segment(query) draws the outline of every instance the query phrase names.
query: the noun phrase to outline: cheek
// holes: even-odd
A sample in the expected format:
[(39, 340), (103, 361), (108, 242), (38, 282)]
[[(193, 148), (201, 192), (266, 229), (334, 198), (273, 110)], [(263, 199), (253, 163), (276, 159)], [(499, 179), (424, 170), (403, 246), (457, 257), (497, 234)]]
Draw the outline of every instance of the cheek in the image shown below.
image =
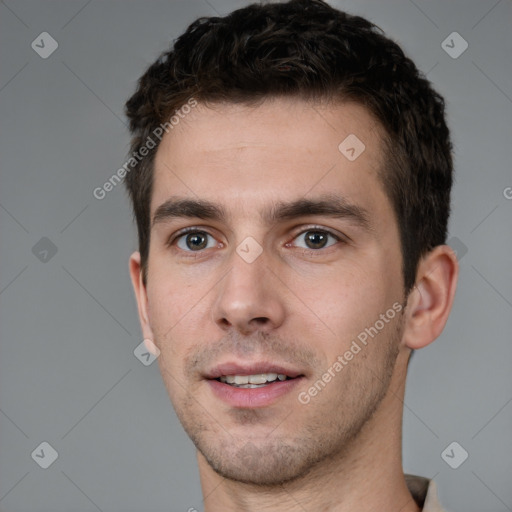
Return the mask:
[(150, 321), (159, 326), (171, 326), (183, 318), (201, 301), (201, 297), (205, 295), (205, 290), (210, 286), (202, 276), (192, 274), (187, 266), (181, 266), (174, 264), (163, 254), (155, 254), (149, 263), (150, 272), (147, 289), (148, 295), (148, 304), (150, 312)]
[(175, 282), (169, 282), (163, 279), (153, 276), (153, 282), (148, 288), (148, 309), (149, 321), (160, 350), (170, 345), (169, 341), (173, 339), (181, 324), (185, 321), (193, 309), (193, 298), (185, 286)]
[(350, 287), (346, 286), (342, 287), (336, 287), (336, 283), (332, 283), (330, 289), (326, 290), (325, 294), (321, 299), (316, 301), (316, 305), (322, 302), (322, 314), (325, 322), (335, 334), (338, 340), (343, 344), (349, 343), (357, 334), (376, 319), (380, 313), (386, 310), (384, 297), (382, 291), (375, 286), (366, 286), (365, 283), (361, 283), (357, 286)]
[(215, 282), (202, 285), (200, 280), (191, 284), (189, 279), (183, 279), (174, 272), (174, 279), (169, 275), (154, 276), (153, 286), (148, 287), (148, 306), (150, 323), (157, 344), (163, 356), (167, 356), (166, 366), (173, 365), (177, 360), (181, 360), (192, 346), (200, 340), (205, 340), (209, 331), (209, 325), (208, 321), (211, 317), (211, 302), (214, 291)]
[(327, 338), (333, 342), (332, 344), (326, 339), (325, 347), (332, 347), (333, 351), (341, 350), (362, 331), (379, 319), (379, 315), (386, 312), (399, 297), (394, 290), (393, 279), (390, 271), (386, 272), (381, 258), (368, 258), (352, 265), (344, 270), (337, 268), (317, 279), (303, 279), (296, 282), (293, 288), (298, 297), (302, 297), (304, 302), (310, 309), (309, 314), (302, 319), (308, 323), (321, 321)]

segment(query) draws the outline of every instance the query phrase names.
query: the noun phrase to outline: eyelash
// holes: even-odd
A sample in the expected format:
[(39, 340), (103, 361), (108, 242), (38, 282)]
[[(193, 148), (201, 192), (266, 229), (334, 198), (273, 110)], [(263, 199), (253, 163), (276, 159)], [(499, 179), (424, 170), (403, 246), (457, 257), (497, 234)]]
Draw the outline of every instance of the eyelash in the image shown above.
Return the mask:
[[(198, 227), (191, 226), (180, 231), (174, 235), (170, 237), (166, 245), (170, 247), (174, 246), (179, 240), (189, 234), (194, 233), (203, 233), (215, 239), (215, 237), (205, 229)], [(182, 251), (192, 253), (191, 255), (196, 255), (204, 251)]]
[[(347, 237), (342, 237), (323, 227), (317, 226), (307, 226), (309, 227), (293, 235), (292, 241), (298, 238), (299, 236), (304, 235), (309, 232), (318, 232), (330, 236), (336, 240), (336, 243), (340, 242), (345, 243), (347, 242)], [(215, 239), (215, 237), (206, 230), (199, 227), (192, 226), (184, 229), (171, 237), (170, 238), (166, 245), (170, 247), (176, 245), (177, 241), (183, 237), (191, 233), (203, 233)], [(332, 244), (324, 248), (316, 249), (299, 248), (303, 253), (318, 253), (322, 251), (322, 249), (328, 249), (337, 244)], [(187, 251), (181, 250), (189, 254), (190, 257), (197, 257), (198, 254), (204, 252), (204, 250), (194, 251)], [(291, 241), (285, 244), (286, 248), (291, 245)]]
[[(319, 249), (313, 249), (300, 247), (296, 247), (304, 254), (317, 254), (321, 252), (324, 252), (340, 242), (346, 242), (342, 237), (327, 229), (320, 226), (315, 226), (313, 225), (306, 228), (293, 235), (292, 242), (298, 238), (310, 232), (315, 232), (325, 234), (333, 238), (337, 242), (326, 247), (323, 247)], [(291, 242), (285, 244), (286, 247), (290, 246)]]

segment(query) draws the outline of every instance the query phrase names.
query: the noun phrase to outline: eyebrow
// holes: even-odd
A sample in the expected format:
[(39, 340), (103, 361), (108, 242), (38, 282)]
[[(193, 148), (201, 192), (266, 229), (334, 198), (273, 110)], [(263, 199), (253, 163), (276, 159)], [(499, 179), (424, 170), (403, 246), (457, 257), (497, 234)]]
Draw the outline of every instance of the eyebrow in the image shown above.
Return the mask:
[[(276, 202), (267, 210), (260, 212), (260, 216), (267, 224), (271, 224), (300, 217), (311, 216), (323, 216), (341, 219), (347, 219), (368, 231), (372, 230), (368, 211), (362, 207), (351, 203), (339, 195), (329, 195), (314, 199), (307, 199), (303, 198), (289, 202)], [(176, 218), (197, 218), (222, 222), (228, 218), (226, 210), (221, 206), (206, 200), (171, 197), (159, 206), (153, 215), (152, 226)]]

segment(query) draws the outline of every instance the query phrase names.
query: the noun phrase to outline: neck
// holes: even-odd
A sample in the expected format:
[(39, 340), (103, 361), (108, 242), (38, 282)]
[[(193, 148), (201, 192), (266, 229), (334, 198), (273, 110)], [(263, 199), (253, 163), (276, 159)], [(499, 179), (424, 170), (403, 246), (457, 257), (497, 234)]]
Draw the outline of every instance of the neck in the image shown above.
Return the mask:
[[(258, 486), (227, 480), (215, 473), (199, 452), (198, 459), (205, 508), (205, 512), (269, 512), (286, 510), (292, 512), (308, 510), (331, 512), (371, 511), (375, 510), (409, 512), (420, 512), (407, 487), (402, 469), (401, 430), (405, 381), (405, 372), (401, 375), (395, 370), (388, 392), (375, 413), (349, 447), (312, 467), (308, 474), (299, 479), (276, 486)], [(407, 365), (397, 361), (396, 370)]]

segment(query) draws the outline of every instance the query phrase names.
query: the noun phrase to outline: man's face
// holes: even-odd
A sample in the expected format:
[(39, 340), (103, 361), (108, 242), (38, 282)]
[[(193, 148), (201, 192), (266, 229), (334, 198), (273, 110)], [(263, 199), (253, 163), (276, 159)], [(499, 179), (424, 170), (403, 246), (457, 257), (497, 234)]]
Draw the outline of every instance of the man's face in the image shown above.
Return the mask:
[[(147, 284), (142, 302), (144, 336), (152, 338), (161, 352), (158, 360), (163, 379), (182, 424), (204, 458), (221, 475), (248, 483), (273, 484), (301, 476), (316, 463), (346, 450), (386, 395), (401, 340), (401, 315), (385, 313), (404, 300), (399, 232), (392, 208), (377, 175), (384, 162), (380, 128), (363, 107), (352, 104), (322, 106), (291, 99), (281, 99), (253, 107), (234, 105), (197, 106), (163, 139), (156, 156), (151, 212), (152, 218)], [(366, 146), (360, 156), (353, 134)], [(353, 358), (338, 359), (352, 348)], [(352, 133), (342, 150), (337, 147)]]

